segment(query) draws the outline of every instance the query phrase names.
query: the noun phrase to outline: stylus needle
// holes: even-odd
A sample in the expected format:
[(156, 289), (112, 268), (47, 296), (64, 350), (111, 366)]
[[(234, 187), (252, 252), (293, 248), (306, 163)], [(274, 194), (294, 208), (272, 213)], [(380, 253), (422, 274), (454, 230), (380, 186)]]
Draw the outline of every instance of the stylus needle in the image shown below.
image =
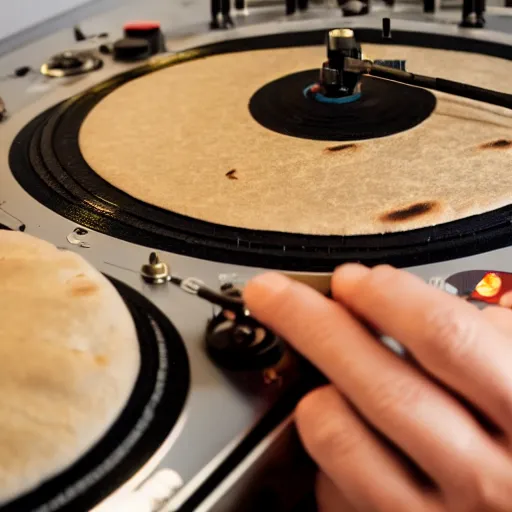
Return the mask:
[(203, 282), (197, 278), (191, 277), (181, 279), (173, 276), (170, 282), (178, 286), (184, 291), (191, 294), (196, 295), (213, 304), (221, 307), (221, 308), (246, 315), (246, 309), (242, 298), (221, 293), (219, 293), (205, 286)]

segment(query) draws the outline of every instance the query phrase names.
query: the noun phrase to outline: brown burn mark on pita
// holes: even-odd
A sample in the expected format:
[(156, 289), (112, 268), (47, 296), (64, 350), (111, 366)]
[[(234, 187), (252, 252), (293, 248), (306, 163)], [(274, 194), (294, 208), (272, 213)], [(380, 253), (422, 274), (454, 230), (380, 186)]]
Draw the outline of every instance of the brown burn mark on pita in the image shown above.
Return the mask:
[(108, 365), (109, 363), (109, 361), (107, 357), (103, 355), (99, 354), (94, 356), (94, 359), (97, 365), (103, 367)]
[(512, 148), (512, 140), (508, 139), (498, 139), (493, 141), (481, 144), (479, 147), (480, 150), (487, 150), (491, 149), (500, 150)]
[(335, 153), (345, 152), (346, 153), (351, 153), (357, 150), (358, 149), (358, 145), (354, 143), (350, 143), (348, 144), (344, 144), (332, 146), (329, 146), (324, 149), (324, 153), (330, 154)]
[(237, 170), (236, 169), (232, 169), (225, 174), (225, 175), (228, 179), (233, 180), (238, 180), (238, 178), (236, 175)]
[(99, 290), (99, 286), (95, 283), (86, 278), (84, 274), (79, 274), (73, 279), (69, 282), (70, 286), (70, 292), (71, 296), (76, 297), (81, 297), (93, 295), (95, 293)]
[(396, 209), (386, 212), (379, 217), (379, 221), (386, 223), (399, 223), (419, 218), (440, 209), (440, 204), (436, 201), (428, 201), (415, 203), (403, 208)]

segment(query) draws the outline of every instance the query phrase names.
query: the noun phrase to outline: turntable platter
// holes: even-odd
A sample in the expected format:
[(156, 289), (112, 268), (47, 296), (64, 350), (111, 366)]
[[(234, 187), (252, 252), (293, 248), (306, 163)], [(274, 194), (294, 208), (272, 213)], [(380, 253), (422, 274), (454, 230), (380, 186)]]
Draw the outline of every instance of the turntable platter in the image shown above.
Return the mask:
[[(308, 117), (299, 109), (295, 119), (292, 102), (313, 102), (303, 97), (302, 90), (316, 75), (298, 72), (318, 68), (324, 54), (320, 45), (229, 53), (184, 62), (128, 82), (105, 97), (89, 113), (80, 130), (80, 149), (91, 168), (110, 184), (136, 198), (166, 210), (216, 224), (249, 229), (320, 235), (353, 235), (395, 232), (439, 224), (486, 212), (510, 204), (512, 196), (512, 114), (503, 108), (408, 87), (365, 99), (347, 106), (349, 114), (340, 113), (340, 134), (336, 130), (336, 115), (329, 120), (335, 127), (329, 132), (321, 115)], [(406, 59), (409, 71), (439, 76), (511, 93), (512, 61), (474, 53), (405, 46), (365, 44), (362, 50), (373, 59)], [(282, 77), (288, 77), (288, 91), (275, 87), (257, 107), (269, 111), (259, 116), (253, 111), (255, 97)], [(286, 112), (279, 112), (281, 103), (291, 104)], [(275, 126), (261, 122), (266, 115)], [(310, 135), (296, 128), (305, 125)]]
[[(404, 89), (370, 77), (359, 102), (326, 110), (311, 108), (297, 84), (309, 85), (324, 56), (325, 29), (223, 41), (167, 56), (117, 75), (41, 113), (22, 128), (12, 142), (8, 160), (14, 178), (36, 201), (81, 226), (144, 246), (210, 260), (275, 269), (329, 271), (344, 261), (361, 261), (369, 265), (385, 262), (402, 267), (466, 256), (509, 245), (512, 234), (510, 192), (511, 113), (497, 107), (408, 87)], [(509, 76), (512, 66), (509, 44), (415, 31), (394, 31), (393, 45), (381, 45), (381, 30), (361, 29), (355, 34), (370, 58), (405, 58), (410, 71), (436, 74), (510, 92)], [(337, 115), (348, 122), (336, 124)]]

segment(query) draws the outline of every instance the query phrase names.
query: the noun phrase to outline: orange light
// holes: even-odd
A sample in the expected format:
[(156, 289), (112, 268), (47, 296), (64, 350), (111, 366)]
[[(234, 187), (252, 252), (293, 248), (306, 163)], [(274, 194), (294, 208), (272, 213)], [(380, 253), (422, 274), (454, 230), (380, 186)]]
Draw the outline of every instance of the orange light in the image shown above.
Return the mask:
[(487, 297), (488, 298), (496, 296), (500, 291), (502, 284), (502, 280), (497, 274), (490, 272), (485, 275), (475, 288), (476, 292), (483, 297)]

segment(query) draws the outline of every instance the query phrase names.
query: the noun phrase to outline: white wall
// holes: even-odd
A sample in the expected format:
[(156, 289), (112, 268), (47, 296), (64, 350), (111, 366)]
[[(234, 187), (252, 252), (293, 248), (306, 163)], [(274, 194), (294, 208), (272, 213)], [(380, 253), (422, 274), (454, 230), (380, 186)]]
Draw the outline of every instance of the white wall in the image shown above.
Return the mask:
[(91, 0), (0, 0), (0, 40), (5, 38), (22, 30), (81, 5), (86, 3)]

